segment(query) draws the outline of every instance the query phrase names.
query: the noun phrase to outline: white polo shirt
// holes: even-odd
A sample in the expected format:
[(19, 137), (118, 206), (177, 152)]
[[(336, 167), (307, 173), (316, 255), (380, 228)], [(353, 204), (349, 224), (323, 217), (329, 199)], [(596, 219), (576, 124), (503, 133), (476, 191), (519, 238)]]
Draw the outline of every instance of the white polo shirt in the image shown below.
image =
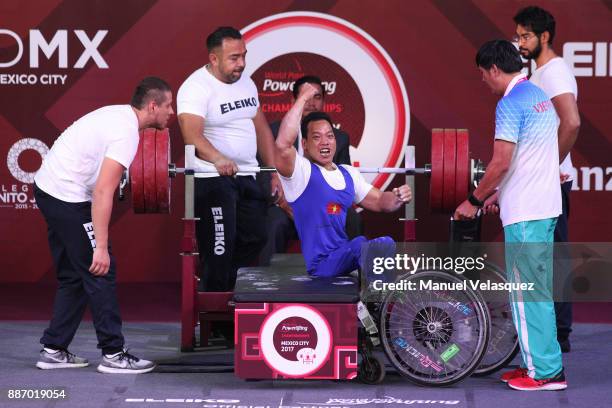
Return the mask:
[(505, 94), (497, 104), (496, 117), (495, 139), (507, 141), (516, 145), (510, 166), (499, 186), (500, 217), (504, 227), (518, 222), (547, 219), (557, 217), (561, 212), (561, 189), (559, 181), (557, 126), (553, 104), (542, 90), (529, 81), (522, 74), (514, 77), (507, 87)]

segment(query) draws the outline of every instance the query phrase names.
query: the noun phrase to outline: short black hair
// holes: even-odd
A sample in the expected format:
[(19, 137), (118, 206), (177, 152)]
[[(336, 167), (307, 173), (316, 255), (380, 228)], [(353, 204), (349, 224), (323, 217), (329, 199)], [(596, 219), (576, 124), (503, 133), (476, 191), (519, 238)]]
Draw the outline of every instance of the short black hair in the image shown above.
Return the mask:
[(494, 64), (501, 70), (506, 73), (513, 73), (521, 71), (523, 65), (520, 54), (516, 47), (510, 42), (506, 40), (491, 40), (481, 46), (476, 55), (476, 66), (489, 70)]
[(549, 34), (549, 40), (548, 42), (551, 46), (555, 35), (555, 30), (556, 24), (553, 15), (549, 12), (537, 6), (529, 6), (520, 10), (513, 18), (515, 23), (531, 30), (539, 37), (543, 32), (547, 31)]
[(209, 53), (216, 48), (222, 45), (222, 43), (225, 38), (238, 39), (242, 39), (242, 35), (239, 30), (229, 26), (223, 26), (219, 27), (214, 31), (207, 37), (206, 42), (207, 49)]
[(165, 92), (171, 92), (171, 89), (167, 82), (160, 78), (152, 76), (143, 79), (137, 86), (133, 94), (130, 105), (138, 109), (142, 109), (152, 98), (158, 106), (163, 103), (166, 97)]
[(303, 84), (307, 83), (316, 84), (320, 86), (323, 91), (322, 93), (324, 97), (324, 90), (321, 79), (319, 77), (312, 75), (305, 75), (296, 80), (293, 86), (292, 92), (295, 99), (297, 99), (297, 98), (299, 94), (299, 89)]
[(327, 121), (333, 129), (333, 124), (331, 119), (329, 115), (323, 112), (311, 112), (301, 120), (301, 132), (302, 138), (306, 139), (308, 135), (308, 127), (309, 123), (316, 121), (323, 120)]

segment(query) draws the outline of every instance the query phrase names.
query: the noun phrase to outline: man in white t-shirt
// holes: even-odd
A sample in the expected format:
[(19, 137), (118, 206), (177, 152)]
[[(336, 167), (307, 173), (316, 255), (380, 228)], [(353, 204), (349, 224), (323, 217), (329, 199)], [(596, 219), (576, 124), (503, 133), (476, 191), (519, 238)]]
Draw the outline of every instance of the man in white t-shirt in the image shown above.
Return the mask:
[(487, 207), (499, 202), (500, 214), (503, 226), (506, 245), (506, 266), (508, 282), (520, 284), (533, 284), (533, 291), (513, 291), (511, 295), (512, 315), (518, 335), (522, 358), (521, 367), (504, 374), (501, 379), (514, 389), (532, 391), (565, 389), (567, 385), (564, 374), (560, 348), (557, 340), (551, 289), (553, 260), (552, 245), (556, 220), (561, 211), (561, 201), (558, 168), (558, 147), (556, 133), (556, 119), (552, 103), (541, 89), (531, 83), (521, 71), (522, 63), (518, 50), (508, 40), (493, 40), (484, 44), (477, 53), (476, 62), (484, 81), (496, 95), (502, 96), (496, 107), (495, 138), (492, 157), (485, 175), (471, 195), (455, 210), (454, 219), (475, 218), (478, 208)]
[(48, 153), (34, 179), (34, 189), (36, 201), (48, 225), (48, 239), (57, 274), (58, 285), (51, 322), (40, 340), (43, 348), (36, 366), (41, 369), (76, 368), (88, 366), (88, 361), (72, 354), (67, 350), (77, 330), (86, 307), (90, 306), (98, 341), (103, 357), (97, 371), (104, 373), (145, 373), (153, 370), (155, 366), (153, 362), (136, 358), (125, 350), (121, 319), (116, 294), (116, 270), (108, 235), (114, 194), (124, 170), (129, 168), (138, 148), (140, 130), (150, 127), (164, 129), (172, 113), (172, 92), (166, 82), (156, 77), (148, 77), (141, 81), (134, 93), (130, 105), (116, 105), (100, 108), (78, 119), (61, 134)]
[[(368, 242), (365, 237), (360, 236), (349, 241), (345, 231), (346, 211), (354, 203), (372, 211), (394, 212), (411, 199), (411, 190), (406, 184), (389, 192), (383, 192), (366, 182), (357, 169), (349, 165), (337, 165), (332, 162), (336, 148), (336, 143), (331, 120), (327, 114), (320, 112), (313, 112), (302, 118), (303, 109), (308, 102), (318, 91), (317, 87), (305, 82), (300, 88), (298, 98), (282, 120), (276, 142), (275, 164), (280, 176), (286, 198), (293, 210), (295, 224), (299, 235), (308, 273), (315, 276), (328, 277), (346, 274), (359, 267), (361, 263), (362, 245)], [(371, 241), (378, 247), (387, 247), (390, 252), (395, 250), (394, 241), (389, 237), (381, 237)], [(304, 156), (299, 155), (293, 144), (298, 135), (298, 129), (301, 130)]]
[[(198, 164), (216, 167), (218, 174), (196, 173), (195, 214), (200, 219), (196, 226), (196, 235), (200, 252), (200, 265), (201, 289), (208, 291), (231, 291), (234, 287), (237, 269), (252, 264), (266, 241), (265, 218), (267, 200), (252, 174), (237, 174), (238, 166), (259, 166), (255, 154), (259, 153), (265, 165), (273, 165), (273, 136), (259, 105), (257, 89), (251, 78), (242, 75), (247, 51), (240, 32), (232, 27), (220, 27), (207, 37), (209, 63), (191, 74), (181, 86), (177, 95), (178, 118), (185, 144), (195, 145)], [(272, 191), (281, 193), (277, 174), (272, 179)]]
[[(553, 16), (547, 11), (534, 6), (521, 9), (514, 17), (514, 21), (517, 25), (515, 39), (518, 43), (520, 52), (524, 58), (535, 61), (537, 68), (530, 77), (531, 82), (543, 89), (554, 105), (558, 118), (558, 135), (562, 200), (563, 213), (559, 216), (555, 232), (555, 242), (568, 242), (568, 222), (570, 207), (570, 194), (572, 187), (574, 170), (572, 164), (570, 152), (576, 141), (580, 125), (580, 119), (577, 103), (577, 85), (576, 80), (570, 68), (565, 61), (554, 52), (552, 45), (555, 34), (555, 21)], [(572, 323), (572, 304), (568, 302), (555, 302), (555, 308), (557, 323), (557, 336), (563, 352), (569, 352), (571, 348), (569, 339)], [(568, 266), (561, 261), (567, 256), (559, 254), (558, 259), (555, 263), (555, 275), (558, 279), (559, 285), (566, 285), (562, 277), (567, 275)], [(566, 247), (560, 246), (556, 249), (563, 252)]]

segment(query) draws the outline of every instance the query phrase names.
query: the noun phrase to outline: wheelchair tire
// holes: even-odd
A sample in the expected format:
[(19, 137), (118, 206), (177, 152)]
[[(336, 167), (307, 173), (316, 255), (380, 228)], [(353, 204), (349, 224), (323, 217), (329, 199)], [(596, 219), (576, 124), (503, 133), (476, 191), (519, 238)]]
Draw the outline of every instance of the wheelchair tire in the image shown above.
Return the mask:
[[(381, 307), (380, 324), (381, 338), (384, 351), (391, 363), (401, 375), (420, 385), (431, 386), (445, 386), (453, 384), (470, 375), (479, 364), (485, 352), (490, 333), (489, 312), (481, 295), (469, 288), (465, 280), (453, 274), (439, 271), (421, 271), (412, 275), (405, 275), (397, 279), (396, 283), (401, 281), (414, 282), (412, 289), (391, 291), (386, 295)], [(454, 284), (462, 284), (465, 288), (444, 290), (427, 288), (427, 282)]]
[(366, 384), (372, 385), (381, 383), (385, 377), (385, 366), (383, 361), (379, 357), (371, 356), (367, 358), (363, 358), (359, 365), (358, 372), (358, 380)]

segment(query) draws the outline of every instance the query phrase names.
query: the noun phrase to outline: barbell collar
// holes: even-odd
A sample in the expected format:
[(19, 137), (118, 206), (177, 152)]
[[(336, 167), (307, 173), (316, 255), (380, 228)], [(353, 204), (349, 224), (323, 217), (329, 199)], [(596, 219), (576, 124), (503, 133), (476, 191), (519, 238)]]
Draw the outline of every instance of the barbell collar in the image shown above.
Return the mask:
[(168, 173), (170, 178), (175, 178), (177, 174), (177, 172), (176, 165), (173, 163), (169, 163), (168, 166)]

